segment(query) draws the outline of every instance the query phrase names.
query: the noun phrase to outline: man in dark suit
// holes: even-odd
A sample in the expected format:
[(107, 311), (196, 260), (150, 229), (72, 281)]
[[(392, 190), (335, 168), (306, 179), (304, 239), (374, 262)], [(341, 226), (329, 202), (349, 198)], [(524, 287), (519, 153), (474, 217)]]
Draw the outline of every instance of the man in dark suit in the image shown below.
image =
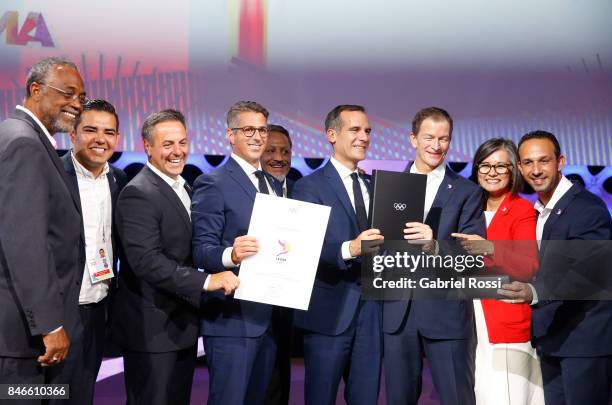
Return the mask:
[(267, 173), (271, 175), (281, 183), (284, 198), (290, 196), (294, 183), (295, 182), (287, 177), (291, 169), (292, 147), (292, 141), (287, 129), (280, 125), (268, 124), (268, 137), (266, 142), (266, 146), (261, 158), (261, 165), (263, 170)]
[[(421, 391), (423, 357), (427, 357), (436, 389), (440, 397), (441, 404), (474, 404), (474, 323), (472, 302), (465, 300), (438, 300), (413, 299), (409, 300), (383, 302), (383, 309), (385, 379), (387, 399), (392, 404), (417, 404)], [(480, 188), (470, 181), (461, 177), (445, 166), (444, 160), (450, 145), (452, 133), (452, 117), (444, 110), (433, 106), (417, 112), (413, 120), (410, 141), (416, 152), (416, 159), (408, 169), (412, 173), (427, 174), (424, 223), (406, 223), (405, 238), (409, 240), (451, 240), (451, 233), (456, 232), (485, 235), (485, 222), (482, 212), (483, 197)]]
[(49, 58), (34, 65), (27, 76), (25, 106), (17, 106), (13, 116), (0, 124), (0, 204), (2, 211), (0, 218), (0, 326), (0, 383), (35, 383), (54, 382), (41, 366), (52, 366), (63, 361), (69, 352), (69, 340), (80, 333), (81, 324), (78, 320), (78, 299), (81, 270), (84, 265), (79, 197), (72, 191), (60, 160), (54, 148), (53, 133), (70, 131), (81, 111), (85, 96), (83, 82), (75, 65), (65, 59)]
[[(192, 208), (193, 218), (193, 256), (197, 266), (212, 274), (231, 269), (237, 273), (242, 260), (255, 254), (259, 248), (256, 238), (247, 235), (256, 192), (281, 194), (279, 183), (261, 170), (260, 159), (264, 149), (268, 133), (267, 126), (268, 111), (258, 103), (250, 101), (241, 101), (234, 104), (227, 113), (227, 135), (232, 148), (232, 155), (222, 167), (211, 173), (201, 175), (195, 182)], [(263, 404), (266, 390), (274, 364), (276, 348), (276, 336), (272, 320), (273, 306), (259, 303), (237, 300), (232, 297), (212, 294), (204, 297), (202, 312), (202, 330), (210, 375), (209, 404)]]
[(196, 345), (198, 334), (198, 311), (202, 292), (223, 290), (227, 295), (237, 287), (238, 279), (230, 271), (209, 276), (193, 267), (191, 252), (190, 189), (181, 176), (188, 154), (188, 141), (183, 114), (174, 110), (164, 110), (148, 116), (142, 127), (143, 144), (148, 157), (147, 165), (128, 183), (120, 194), (117, 203), (116, 223), (120, 241), (123, 247), (117, 295), (113, 301), (114, 321), (113, 339), (124, 349), (125, 380), (128, 404), (189, 404), (193, 375), (196, 359)]
[(70, 132), (72, 150), (61, 158), (64, 168), (70, 179), (74, 192), (79, 195), (84, 229), (86, 263), (81, 275), (82, 282), (79, 297), (79, 312), (84, 334), (72, 337), (71, 348), (65, 362), (56, 369), (60, 374), (56, 381), (75, 387), (71, 392), (69, 400), (57, 400), (64, 404), (93, 404), (95, 382), (102, 360), (107, 320), (108, 298), (115, 283), (116, 268), (112, 264), (117, 262), (117, 246), (112, 217), (118, 194), (128, 181), (124, 171), (107, 163), (113, 154), (119, 138), (119, 121), (113, 105), (104, 100), (87, 100), (81, 113)]
[(295, 324), (304, 330), (305, 392), (306, 404), (335, 404), (340, 379), (344, 378), (346, 386), (344, 396), (348, 404), (376, 404), (379, 390), (382, 349), (381, 322), (381, 311), (379, 302), (361, 300), (360, 270), (361, 241), (384, 239), (378, 229), (368, 229), (368, 214), (370, 195), (370, 179), (360, 175), (356, 165), (365, 158), (370, 142), (371, 128), (364, 108), (356, 105), (339, 105), (329, 112), (325, 120), (326, 136), (333, 149), (333, 155), (323, 168), (297, 181), (293, 193), (293, 198), (332, 207), (308, 311), (295, 311)]
[[(288, 308), (279, 308), (274, 312), (276, 329), (279, 334), (277, 338), (277, 350), (274, 368), (266, 394), (265, 405), (277, 405), (288, 404), (289, 400), (291, 368), (291, 356), (293, 335), (292, 331), (293, 311)], [(266, 146), (260, 160), (262, 169), (281, 183), (283, 197), (291, 197), (294, 181), (286, 177), (291, 169), (292, 143), (288, 130), (279, 125), (269, 124)]]
[(537, 348), (541, 364), (546, 404), (609, 404), (612, 379), (612, 301), (567, 300), (562, 297), (551, 299), (551, 290), (555, 291), (554, 295), (577, 296), (584, 283), (595, 280), (603, 273), (609, 274), (612, 269), (601, 266), (604, 262), (582, 266), (574, 263), (588, 263), (591, 255), (590, 247), (598, 244), (575, 242), (582, 240), (592, 241), (612, 239), (612, 222), (605, 203), (578, 184), (573, 184), (560, 172), (566, 162), (555, 135), (545, 131), (534, 131), (523, 136), (519, 144), (519, 168), (524, 178), (537, 193), (539, 198), (534, 205), (539, 214), (536, 227), (536, 237), (539, 242), (540, 267), (532, 284), (516, 282), (503, 286), (502, 294), (518, 303), (526, 302), (532, 304), (532, 344)]

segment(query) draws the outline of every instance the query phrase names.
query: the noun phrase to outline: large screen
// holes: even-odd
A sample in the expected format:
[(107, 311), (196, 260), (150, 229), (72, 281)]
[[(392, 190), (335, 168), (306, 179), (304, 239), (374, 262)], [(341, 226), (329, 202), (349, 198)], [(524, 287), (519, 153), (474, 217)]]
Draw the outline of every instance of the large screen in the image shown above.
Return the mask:
[[(75, 62), (82, 71), (89, 97), (109, 99), (118, 109), (123, 137), (120, 150), (141, 152), (140, 125), (149, 113), (170, 107), (182, 110), (187, 116), (193, 154), (228, 154), (229, 146), (225, 136), (225, 113), (231, 104), (239, 99), (257, 100), (271, 110), (270, 122), (287, 126), (294, 140), (296, 157), (323, 157), (331, 152), (322, 132), (325, 114), (338, 103), (362, 104), (367, 108), (374, 133), (368, 159), (408, 160), (414, 156), (407, 142), (412, 117), (419, 108), (434, 105), (447, 109), (456, 120), (449, 160), (469, 161), (477, 145), (487, 138), (500, 136), (516, 139), (530, 130), (545, 129), (557, 134), (571, 164), (612, 165), (612, 3), (608, 0), (577, 1), (569, 0), (467, 0), (463, 1), (361, 0), (298, 0), (116, 1), (25, 1), (5, 0), (0, 3), (0, 118), (5, 118), (24, 97), (24, 83), (29, 65), (46, 56), (66, 56)], [(59, 137), (60, 148), (70, 148), (66, 135)]]

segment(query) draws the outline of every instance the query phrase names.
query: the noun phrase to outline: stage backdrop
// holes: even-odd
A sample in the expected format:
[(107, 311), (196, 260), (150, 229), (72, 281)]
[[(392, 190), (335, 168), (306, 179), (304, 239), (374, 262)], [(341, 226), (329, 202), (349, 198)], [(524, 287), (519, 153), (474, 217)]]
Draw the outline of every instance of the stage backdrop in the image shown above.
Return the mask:
[[(321, 126), (326, 112), (339, 103), (363, 104), (368, 110), (374, 129), (369, 159), (408, 160), (414, 156), (407, 142), (411, 117), (421, 107), (436, 105), (448, 109), (456, 120), (450, 161), (469, 161), (477, 145), (487, 138), (501, 136), (517, 139), (529, 130), (546, 129), (558, 135), (571, 164), (611, 166), (612, 154), (612, 3), (608, 0), (497, 0), (433, 1), (399, 0), (285, 0), (67, 1), (3, 0), (0, 5), (0, 118), (6, 118), (24, 95), (24, 81), (28, 66), (41, 58), (52, 55), (67, 56), (78, 64), (85, 78), (88, 96), (108, 99), (116, 105), (121, 119), (122, 151), (142, 152), (139, 130), (143, 118), (153, 111), (170, 107), (182, 110), (188, 118), (193, 154), (228, 154), (229, 148), (225, 136), (224, 113), (233, 102), (244, 98), (259, 101), (271, 110), (270, 122), (287, 126), (293, 137), (297, 157), (321, 157), (330, 153)], [(60, 148), (70, 148), (67, 136), (60, 136)]]

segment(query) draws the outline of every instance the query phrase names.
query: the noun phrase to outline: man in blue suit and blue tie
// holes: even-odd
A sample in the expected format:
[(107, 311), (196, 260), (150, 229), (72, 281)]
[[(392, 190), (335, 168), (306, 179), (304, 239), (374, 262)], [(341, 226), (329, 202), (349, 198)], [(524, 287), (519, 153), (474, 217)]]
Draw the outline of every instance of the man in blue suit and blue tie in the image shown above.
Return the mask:
[[(201, 175), (195, 182), (192, 202), (193, 248), (194, 263), (210, 274), (232, 269), (237, 275), (242, 260), (257, 253), (259, 246), (256, 238), (247, 235), (256, 192), (281, 195), (280, 184), (261, 170), (260, 159), (265, 147), (268, 133), (267, 124), (268, 111), (256, 102), (242, 101), (234, 104), (227, 114), (227, 135), (232, 148), (232, 155), (222, 167), (212, 173)], [(209, 404), (237, 405), (246, 404), (263, 404), (267, 387), (274, 364), (276, 349), (276, 331), (273, 327), (272, 314), (277, 309), (270, 305), (240, 300), (220, 294), (203, 297), (201, 326), (210, 374)]]
[[(553, 299), (549, 296), (551, 283), (557, 295), (564, 294), (574, 298), (573, 293), (595, 281), (612, 270), (600, 261), (593, 266), (578, 265), (575, 269), (572, 263), (584, 263), (580, 258), (592, 256), (591, 246), (599, 245), (576, 242), (559, 243), (559, 241), (612, 240), (612, 224), (609, 212), (604, 202), (578, 184), (573, 184), (560, 171), (566, 162), (555, 135), (545, 131), (534, 131), (523, 136), (519, 144), (519, 168), (524, 178), (539, 195), (534, 207), (539, 212), (536, 228), (536, 236), (539, 246), (539, 268), (537, 276), (531, 285), (516, 281), (503, 287), (501, 293), (517, 303), (529, 302), (532, 307), (532, 342), (540, 357), (546, 404), (572, 404), (609, 405), (612, 380), (612, 301)], [(549, 265), (555, 256), (562, 259), (562, 263), (555, 261)]]
[[(415, 300), (389, 301), (383, 303), (384, 354), (387, 401), (391, 404), (417, 404), (421, 392), (423, 356), (427, 357), (436, 390), (443, 405), (474, 404), (474, 327), (472, 302), (465, 300)], [(448, 112), (435, 106), (419, 110), (413, 119), (410, 141), (416, 152), (416, 159), (408, 170), (412, 173), (427, 174), (427, 182), (423, 223), (407, 223), (404, 232), (407, 240), (451, 240), (451, 233), (464, 232), (485, 236), (485, 222), (482, 212), (483, 203), (481, 190), (477, 185), (457, 175), (444, 163), (451, 141), (453, 122)]]
[(333, 155), (323, 168), (297, 181), (294, 187), (293, 197), (300, 200), (330, 206), (331, 212), (308, 311), (295, 311), (295, 324), (304, 330), (305, 392), (306, 404), (326, 405), (335, 403), (338, 387), (343, 376), (346, 387), (344, 396), (348, 404), (376, 404), (379, 390), (382, 344), (380, 303), (361, 300), (360, 270), (361, 240), (383, 240), (378, 229), (368, 229), (368, 214), (370, 195), (370, 179), (360, 175), (357, 166), (358, 162), (364, 160), (370, 141), (371, 128), (364, 108), (356, 105), (341, 105), (334, 108), (327, 116), (325, 123), (327, 141), (333, 146)]

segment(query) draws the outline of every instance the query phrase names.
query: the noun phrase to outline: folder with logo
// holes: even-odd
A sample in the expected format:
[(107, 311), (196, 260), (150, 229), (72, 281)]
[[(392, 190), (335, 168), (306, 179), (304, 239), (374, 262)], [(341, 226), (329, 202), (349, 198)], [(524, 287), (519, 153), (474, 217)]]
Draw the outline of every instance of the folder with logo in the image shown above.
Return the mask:
[(405, 172), (395, 172), (379, 170), (373, 170), (373, 192), (370, 213), (370, 227), (380, 229), (386, 240), (404, 240), (403, 228), (406, 222), (423, 222), (427, 176)]

